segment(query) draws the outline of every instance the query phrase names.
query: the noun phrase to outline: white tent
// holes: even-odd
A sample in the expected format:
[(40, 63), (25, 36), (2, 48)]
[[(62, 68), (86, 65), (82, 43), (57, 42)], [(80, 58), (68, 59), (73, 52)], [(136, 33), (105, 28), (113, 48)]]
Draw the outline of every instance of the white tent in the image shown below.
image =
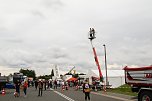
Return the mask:
[[(110, 87), (114, 88), (118, 87), (126, 83), (125, 82), (124, 70), (107, 70), (107, 74), (109, 85), (113, 85)], [(89, 70), (86, 76), (86, 78), (91, 78), (92, 76), (97, 77), (99, 77), (99, 71), (97, 70)], [(103, 78), (104, 76), (104, 82), (106, 79), (106, 71), (105, 70), (101, 70), (102, 72)]]

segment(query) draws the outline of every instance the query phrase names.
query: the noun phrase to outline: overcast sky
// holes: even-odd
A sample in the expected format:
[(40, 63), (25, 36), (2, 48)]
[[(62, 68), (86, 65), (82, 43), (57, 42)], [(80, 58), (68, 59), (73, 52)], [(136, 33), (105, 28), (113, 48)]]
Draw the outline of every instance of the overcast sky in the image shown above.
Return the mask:
[(90, 42), (88, 38), (89, 27), (96, 29), (96, 39), (93, 40), (93, 44), (96, 49), (101, 67), (104, 70), (104, 49), (103, 44), (106, 44), (107, 51), (107, 55), (108, 69), (122, 69), (125, 65), (132, 66), (148, 66), (152, 64), (152, 7), (152, 0), (1, 0), (0, 3), (0, 71), (3, 75), (7, 75), (14, 72), (19, 71), (20, 68), (26, 68), (35, 70), (37, 75), (42, 75), (51, 73), (51, 69), (55, 63), (59, 67), (61, 71), (65, 71), (69, 70), (73, 66), (75, 66), (77, 71), (84, 72), (89, 69), (98, 69), (94, 61), (94, 58)]

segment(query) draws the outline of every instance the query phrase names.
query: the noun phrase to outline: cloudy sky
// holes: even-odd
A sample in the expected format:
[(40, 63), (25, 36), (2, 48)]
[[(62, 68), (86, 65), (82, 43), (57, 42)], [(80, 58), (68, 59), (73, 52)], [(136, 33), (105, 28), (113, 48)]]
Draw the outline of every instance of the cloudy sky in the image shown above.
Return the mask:
[(65, 71), (69, 70), (73, 66), (75, 66), (77, 71), (83, 72), (89, 69), (97, 69), (94, 59), (92, 50), (90, 42), (88, 39), (88, 33), (90, 26), (96, 30), (96, 39), (92, 41), (94, 46), (95, 46), (102, 69), (104, 69), (104, 49), (103, 44), (106, 44), (107, 51), (107, 55), (108, 69), (122, 69), (125, 65), (132, 66), (148, 66), (152, 64), (152, 27), (152, 0), (1, 0), (0, 3), (0, 71), (4, 76), (17, 71), (21, 68), (32, 69), (36, 71), (37, 75), (49, 74), (51, 72), (51, 68), (57, 64), (61, 71)]

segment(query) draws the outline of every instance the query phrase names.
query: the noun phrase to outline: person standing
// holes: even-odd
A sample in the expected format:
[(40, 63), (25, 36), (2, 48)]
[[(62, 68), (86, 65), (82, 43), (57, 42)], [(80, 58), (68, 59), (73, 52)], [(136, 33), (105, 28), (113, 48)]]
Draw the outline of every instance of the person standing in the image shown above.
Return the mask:
[(28, 79), (28, 87), (30, 87), (31, 83), (30, 79), (29, 81)]
[(44, 82), (40, 81), (38, 83), (39, 92), (38, 96), (42, 96), (43, 87), (43, 83)]
[(90, 93), (91, 89), (88, 81), (86, 80), (83, 85), (83, 91), (85, 95), (85, 101), (87, 101), (87, 97), (89, 101), (90, 99)]
[(47, 84), (46, 79), (44, 82), (44, 90), (46, 90), (47, 86), (46, 88)]
[(20, 96), (20, 86), (21, 84), (19, 80), (17, 80), (17, 82), (15, 84), (15, 88), (18, 96)]
[(47, 89), (51, 88), (50, 87), (50, 82), (51, 81), (47, 80)]
[(55, 79), (54, 84), (54, 89), (57, 89), (57, 81)]
[(50, 80), (50, 88), (52, 88), (52, 80)]
[(23, 97), (26, 97), (27, 92), (28, 82), (26, 80), (23, 85), (23, 89), (25, 96)]
[(36, 79), (35, 81), (35, 90), (37, 90), (38, 85), (38, 81)]
[(57, 87), (60, 87), (60, 83), (58, 79), (57, 82)]

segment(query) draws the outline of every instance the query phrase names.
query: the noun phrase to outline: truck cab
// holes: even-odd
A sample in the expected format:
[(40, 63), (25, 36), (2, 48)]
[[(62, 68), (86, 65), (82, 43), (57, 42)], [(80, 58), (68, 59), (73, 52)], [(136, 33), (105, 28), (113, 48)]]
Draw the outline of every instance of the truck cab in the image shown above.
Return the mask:
[(152, 66), (144, 67), (140, 67), (134, 68), (125, 66), (127, 67), (124, 68), (125, 72), (125, 83), (130, 85), (133, 92), (137, 92), (138, 94), (138, 101), (152, 101)]

